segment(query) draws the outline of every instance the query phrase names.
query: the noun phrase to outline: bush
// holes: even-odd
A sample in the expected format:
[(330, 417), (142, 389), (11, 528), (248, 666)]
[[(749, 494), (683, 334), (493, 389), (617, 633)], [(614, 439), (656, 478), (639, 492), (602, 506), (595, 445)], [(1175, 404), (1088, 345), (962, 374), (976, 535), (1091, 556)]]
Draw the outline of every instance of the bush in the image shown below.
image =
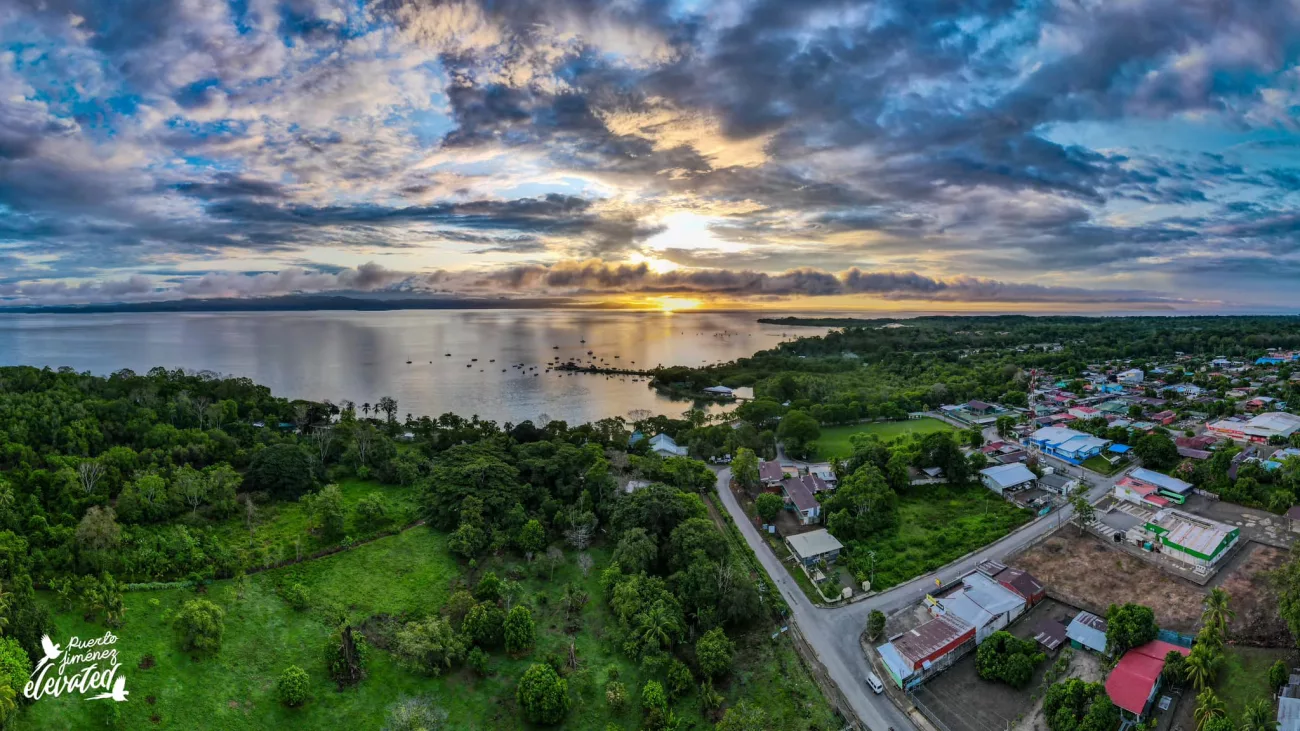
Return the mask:
[(1034, 667), (1045, 659), (1045, 654), (1039, 651), (1036, 641), (1019, 639), (1004, 630), (992, 633), (978, 648), (976, 660), (977, 672), (981, 678), (1003, 682), (1015, 688), (1024, 688), (1032, 679)]
[(474, 597), (480, 601), (486, 601), (495, 602), (500, 600), (502, 591), (502, 582), (494, 572), (488, 571), (480, 579), (474, 590)]
[(184, 603), (173, 619), (173, 624), (180, 634), (183, 649), (206, 653), (216, 653), (220, 650), (224, 628), (224, 610), (206, 599), (194, 599)]
[(296, 665), (291, 665), (283, 671), (277, 682), (277, 693), (281, 703), (287, 706), (294, 707), (302, 704), (307, 698), (309, 678), (306, 672)]
[[(0, 641), (0, 686), (6, 686), (17, 691), (31, 680), (32, 665), (29, 656), (14, 637), (2, 637)], [(9, 722), (13, 720), (20, 707), (16, 702), (12, 704), (0, 704), (0, 727), (10, 728)]]
[(712, 678), (724, 675), (731, 670), (734, 651), (734, 645), (721, 628), (716, 628), (704, 634), (696, 644), (696, 659), (702, 673), (706, 676)]
[(688, 694), (694, 685), (694, 680), (688, 667), (679, 660), (674, 658), (670, 663), (667, 675), (667, 690), (671, 699), (676, 699)]
[(506, 651), (517, 654), (531, 649), (535, 641), (535, 630), (534, 621), (530, 610), (525, 605), (517, 605), (511, 609), (505, 620), (503, 629)]
[(364, 530), (376, 530), (386, 525), (390, 519), (387, 504), (380, 493), (372, 492), (361, 498), (354, 508), (355, 523)]
[(561, 721), (569, 710), (570, 702), (568, 695), (567, 682), (559, 677), (552, 666), (535, 663), (528, 668), (520, 679), (516, 693), (516, 699), (528, 721), (539, 724), (552, 725)]
[(1278, 659), (1270, 668), (1268, 672), (1268, 678), (1270, 685), (1275, 692), (1287, 684), (1289, 677), (1289, 671), (1285, 661)]
[(622, 683), (616, 680), (610, 680), (606, 685), (606, 699), (608, 704), (615, 712), (619, 712), (626, 706), (627, 696), (626, 686)]
[(489, 656), (484, 650), (478, 647), (474, 647), (469, 652), (465, 663), (477, 674), (482, 677), (486, 677), (488, 674)]
[(1076, 677), (1049, 687), (1044, 700), (1044, 712), (1047, 725), (1051, 731), (1112, 731), (1120, 724), (1120, 711), (1109, 698), (1102, 682), (1087, 683)]
[(305, 611), (310, 605), (310, 599), (308, 591), (306, 587), (300, 583), (293, 583), (283, 589), (282, 596), (288, 605), (296, 611)]
[(784, 505), (784, 502), (780, 495), (772, 493), (764, 492), (755, 499), (755, 507), (758, 514), (766, 523), (772, 523), (775, 519)]
[(407, 698), (390, 706), (387, 720), (383, 727), (383, 731), (443, 731), (448, 728), (448, 712), (434, 705), (428, 698)]

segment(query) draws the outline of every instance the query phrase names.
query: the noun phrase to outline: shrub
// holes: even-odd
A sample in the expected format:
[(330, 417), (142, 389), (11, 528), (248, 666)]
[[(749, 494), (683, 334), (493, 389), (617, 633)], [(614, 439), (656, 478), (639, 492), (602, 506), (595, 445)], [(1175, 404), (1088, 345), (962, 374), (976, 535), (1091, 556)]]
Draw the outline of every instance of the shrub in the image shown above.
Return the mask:
[(304, 611), (310, 606), (310, 599), (308, 591), (306, 587), (300, 583), (293, 583), (283, 589), (282, 595), (287, 604), (296, 611)]
[(674, 658), (669, 665), (667, 676), (667, 688), (670, 698), (676, 699), (688, 694), (694, 685), (694, 680), (688, 667), (679, 660)]
[(502, 590), (502, 582), (494, 572), (488, 571), (480, 579), (474, 590), (474, 595), (478, 600), (495, 602), (500, 599)]
[(354, 509), (355, 523), (365, 530), (375, 530), (386, 525), (390, 521), (387, 503), (379, 493), (373, 492), (361, 497)]
[(477, 645), (488, 648), (500, 646), (503, 636), (505, 615), (495, 604), (483, 603), (475, 606), (466, 615), (462, 624), (462, 633)]
[(534, 621), (530, 610), (525, 605), (517, 605), (511, 609), (504, 622), (504, 636), (506, 651), (518, 654), (531, 649), (535, 640), (535, 630)]
[(390, 706), (387, 720), (383, 727), (383, 731), (443, 731), (448, 728), (448, 712), (434, 705), (428, 698), (407, 698)]
[(1270, 668), (1268, 672), (1268, 679), (1271, 686), (1275, 692), (1286, 684), (1289, 678), (1289, 671), (1285, 661), (1278, 659)]
[(755, 507), (758, 514), (765, 522), (769, 524), (773, 522), (784, 505), (784, 502), (780, 495), (772, 493), (764, 492), (755, 499)]
[(277, 682), (277, 692), (280, 702), (287, 706), (294, 707), (302, 704), (307, 698), (309, 678), (306, 672), (296, 665), (291, 665), (283, 671)]
[(716, 628), (704, 634), (696, 645), (696, 658), (702, 673), (711, 678), (723, 675), (730, 671), (733, 659), (734, 645), (721, 628)]
[(444, 606), (443, 611), (447, 616), (453, 627), (459, 630), (465, 616), (477, 603), (471, 594), (463, 589), (452, 594)]
[(566, 681), (560, 678), (553, 668), (548, 665), (535, 663), (528, 668), (520, 679), (516, 694), (516, 699), (528, 722), (552, 726), (562, 720), (569, 710), (570, 703)]
[(173, 624), (180, 634), (183, 649), (206, 653), (216, 653), (220, 649), (224, 628), (224, 610), (206, 599), (194, 599), (184, 603), (173, 619)]
[(477, 674), (484, 677), (488, 675), (489, 656), (484, 650), (478, 647), (473, 647), (469, 652), (465, 663)]
[(1112, 731), (1120, 722), (1120, 711), (1109, 698), (1101, 682), (1088, 683), (1075, 677), (1050, 687), (1045, 695), (1043, 708), (1047, 725), (1051, 731)]
[(977, 672), (982, 679), (1001, 681), (1016, 688), (1022, 688), (1028, 685), (1032, 678), (1034, 666), (1044, 660), (1046, 655), (1038, 651), (1037, 643), (1032, 640), (1022, 640), (1002, 630), (993, 633), (978, 647), (976, 659)]
[(627, 696), (626, 686), (622, 683), (616, 680), (610, 680), (606, 685), (606, 699), (608, 704), (615, 712), (619, 712), (626, 706)]
[[(31, 678), (32, 666), (29, 656), (14, 637), (2, 637), (0, 641), (0, 687), (6, 686), (18, 692)], [(18, 703), (0, 704), (0, 724), (7, 729), (19, 709)]]

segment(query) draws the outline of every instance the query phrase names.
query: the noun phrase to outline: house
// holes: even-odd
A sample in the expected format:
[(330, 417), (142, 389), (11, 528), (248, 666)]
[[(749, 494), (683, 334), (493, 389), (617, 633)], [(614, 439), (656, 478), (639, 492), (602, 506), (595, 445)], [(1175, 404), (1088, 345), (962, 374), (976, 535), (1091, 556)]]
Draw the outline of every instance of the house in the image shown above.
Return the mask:
[(1292, 674), (1287, 684), (1281, 690), (1279, 694), (1277, 715), (1278, 727), (1277, 731), (1300, 731), (1300, 675)]
[(886, 670), (899, 688), (909, 687), (950, 666), (959, 658), (974, 648), (976, 630), (974, 626), (954, 616), (939, 616), (895, 637), (888, 642), (876, 648)]
[(961, 586), (939, 597), (927, 596), (926, 602), (932, 615), (956, 616), (976, 628), (976, 644), (982, 643), (990, 634), (1005, 627), (1025, 612), (1028, 605), (1026, 599), (985, 575), (977, 571), (963, 576)]
[(688, 452), (687, 448), (679, 446), (670, 436), (661, 433), (656, 435), (649, 440), (649, 444), (650, 450), (654, 453), (664, 457), (675, 456), (686, 456)]
[(1079, 484), (1078, 480), (1065, 475), (1058, 474), (1053, 472), (1044, 475), (1038, 479), (1038, 486), (1046, 491), (1062, 495), (1070, 495)]
[(825, 490), (834, 490), (838, 484), (838, 480), (834, 471), (831, 467), (824, 465), (818, 465), (814, 466), (809, 466), (808, 475), (815, 478), (819, 486), (818, 491)]
[(703, 391), (708, 394), (722, 396), (733, 396), (733, 389), (720, 385), (703, 388)]
[(1129, 650), (1124, 654), (1106, 679), (1106, 691), (1113, 703), (1134, 720), (1140, 722), (1150, 713), (1157, 693), (1161, 685), (1162, 675), (1167, 654), (1175, 651), (1185, 656), (1190, 655), (1190, 649), (1159, 640), (1154, 640)]
[(966, 409), (973, 414), (980, 416), (984, 416), (996, 410), (995, 406), (979, 400), (971, 400), (964, 405)]
[(1106, 636), (1107, 626), (1105, 620), (1086, 611), (1081, 611), (1070, 623), (1067, 627), (1067, 635), (1075, 649), (1088, 649), (1106, 656), (1107, 641)]
[(1034, 486), (1038, 477), (1024, 465), (1020, 463), (998, 465), (980, 470), (981, 480), (986, 487), (1000, 495), (1008, 491), (1026, 489)]
[(1136, 532), (1135, 541), (1159, 545), (1163, 554), (1169, 558), (1187, 563), (1198, 569), (1207, 569), (1223, 559), (1240, 538), (1239, 528), (1165, 506), (1146, 517), (1145, 522), (1129, 531), (1130, 537)]
[(1117, 374), (1116, 379), (1118, 383), (1129, 385), (1138, 385), (1143, 382), (1145, 374), (1141, 369), (1130, 369)]
[(780, 484), (786, 477), (780, 463), (774, 460), (765, 460), (760, 462), (759, 469), (759, 474), (760, 482), (766, 487), (774, 487)]
[(1009, 567), (997, 561), (991, 559), (980, 562), (976, 567), (976, 571), (996, 581), (1004, 587), (1022, 597), (1026, 602), (1031, 607), (1046, 597), (1045, 586), (1029, 573), (1021, 569)]
[(819, 529), (810, 532), (792, 535), (786, 538), (786, 543), (796, 558), (806, 567), (810, 568), (819, 562), (834, 563), (843, 547), (842, 543), (824, 529)]
[(782, 491), (787, 503), (792, 505), (799, 518), (800, 524), (807, 525), (818, 523), (820, 516), (820, 504), (815, 498), (813, 493), (799, 477), (791, 477), (782, 481)]
[(1193, 437), (1179, 437), (1175, 438), (1175, 442), (1176, 446), (1199, 450), (1207, 450), (1218, 442), (1218, 438), (1212, 435), (1202, 435)]
[(1176, 478), (1144, 468), (1137, 468), (1116, 483), (1114, 493), (1117, 498), (1137, 503), (1149, 503), (1158, 507), (1167, 507), (1171, 502), (1182, 504), (1194, 488), (1191, 484)]
[(1282, 412), (1261, 413), (1246, 421), (1238, 419), (1226, 419), (1207, 425), (1207, 430), (1215, 434), (1227, 437), (1234, 440), (1261, 443), (1267, 443), (1275, 436), (1285, 440), (1295, 433), (1300, 432), (1300, 416)]
[(1180, 457), (1196, 460), (1204, 460), (1208, 459), (1212, 456), (1211, 452), (1204, 450), (1200, 450), (1181, 446), (1177, 448), (1177, 452)]
[(1275, 398), (1266, 396), (1260, 396), (1246, 402), (1244, 406), (1247, 411), (1253, 412), (1260, 412), (1267, 408), (1277, 409), (1285, 407), (1285, 403), (1279, 401)]
[(1102, 414), (1099, 409), (1087, 406), (1076, 406), (1069, 409), (1068, 413), (1078, 419), (1092, 419)]
[(642, 479), (630, 479), (623, 488), (626, 494), (631, 494), (652, 484), (651, 481)]
[(1098, 454), (1112, 442), (1082, 432), (1062, 427), (1043, 427), (1032, 433), (1029, 437), (1030, 444), (1043, 452), (1076, 464)]
[(1174, 422), (1178, 418), (1175, 412), (1171, 410), (1165, 410), (1156, 413), (1149, 417), (1150, 421), (1154, 422), (1161, 425), (1168, 425)]

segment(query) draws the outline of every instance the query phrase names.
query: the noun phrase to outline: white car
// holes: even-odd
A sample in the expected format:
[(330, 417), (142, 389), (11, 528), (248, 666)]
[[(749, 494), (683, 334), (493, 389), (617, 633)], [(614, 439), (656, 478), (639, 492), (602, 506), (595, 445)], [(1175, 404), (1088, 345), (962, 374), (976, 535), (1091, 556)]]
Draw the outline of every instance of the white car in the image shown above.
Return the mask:
[(866, 682), (871, 689), (877, 694), (882, 693), (884, 689), (883, 685), (879, 678), (872, 672), (869, 672), (866, 677)]

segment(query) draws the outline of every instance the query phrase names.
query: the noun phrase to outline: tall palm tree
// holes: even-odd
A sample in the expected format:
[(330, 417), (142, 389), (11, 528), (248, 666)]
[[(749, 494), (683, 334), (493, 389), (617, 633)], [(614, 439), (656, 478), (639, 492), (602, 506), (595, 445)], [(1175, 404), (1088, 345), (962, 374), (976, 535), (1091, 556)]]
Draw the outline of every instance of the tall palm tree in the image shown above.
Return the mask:
[(361, 407), (363, 415), (368, 417), (371, 411), (371, 404), (368, 402), (364, 402)]
[(1222, 634), (1226, 634), (1226, 624), (1235, 617), (1235, 612), (1229, 608), (1230, 595), (1222, 588), (1216, 586), (1204, 600), (1202, 617), (1203, 623), (1206, 627), (1212, 627)]
[(1197, 691), (1205, 691), (1213, 682), (1217, 674), (1220, 658), (1212, 649), (1207, 646), (1198, 644), (1191, 652), (1186, 661), (1185, 674), (1187, 679)]
[(1196, 724), (1196, 731), (1202, 731), (1210, 720), (1214, 718), (1223, 718), (1226, 714), (1226, 707), (1223, 701), (1218, 698), (1212, 690), (1207, 688), (1197, 696), (1197, 706), (1194, 711), (1194, 720)]
[(1258, 699), (1247, 707), (1243, 714), (1240, 731), (1276, 731), (1278, 724), (1271, 702), (1266, 699)]
[(672, 633), (675, 628), (675, 621), (662, 601), (656, 601), (649, 610), (645, 611), (640, 620), (639, 627), (643, 641), (648, 645), (652, 645), (656, 648), (664, 648), (671, 647), (672, 641)]

